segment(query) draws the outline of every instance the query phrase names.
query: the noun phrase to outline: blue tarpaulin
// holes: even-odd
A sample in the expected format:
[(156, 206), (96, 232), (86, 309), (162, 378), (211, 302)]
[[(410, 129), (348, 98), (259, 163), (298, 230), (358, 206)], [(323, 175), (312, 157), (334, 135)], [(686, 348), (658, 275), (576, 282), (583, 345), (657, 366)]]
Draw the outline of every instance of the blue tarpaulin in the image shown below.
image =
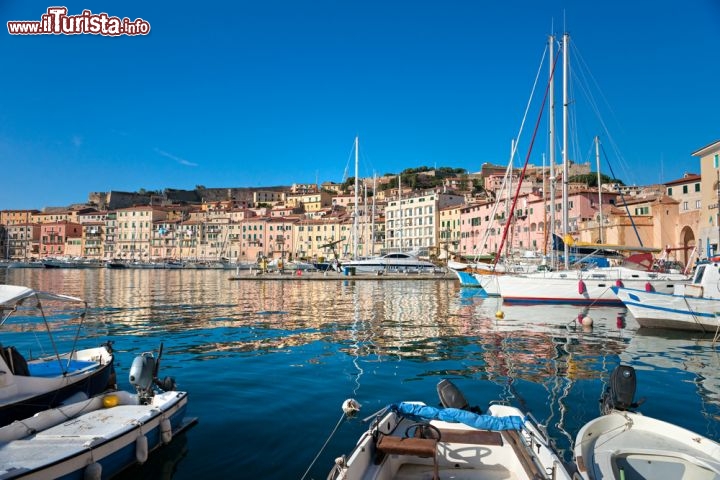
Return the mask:
[(486, 430), (517, 430), (521, 429), (525, 419), (518, 416), (512, 416), (498, 417), (490, 415), (479, 415), (466, 410), (451, 408), (438, 408), (419, 404), (402, 402), (391, 406), (392, 409), (403, 415), (410, 415), (422, 418), (428, 420), (440, 420), (448, 422), (461, 423), (477, 429)]

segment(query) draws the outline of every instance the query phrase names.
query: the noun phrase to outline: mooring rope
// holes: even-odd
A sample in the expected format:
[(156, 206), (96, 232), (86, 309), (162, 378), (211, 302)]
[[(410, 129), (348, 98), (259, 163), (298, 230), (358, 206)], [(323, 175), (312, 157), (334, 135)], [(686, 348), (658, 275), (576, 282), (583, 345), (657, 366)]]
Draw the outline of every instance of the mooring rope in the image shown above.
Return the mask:
[(323, 445), (301, 478), (301, 480), (305, 479), (317, 460), (333, 437), (336, 432), (343, 421), (345, 417), (345, 411), (341, 416), (336, 425)]

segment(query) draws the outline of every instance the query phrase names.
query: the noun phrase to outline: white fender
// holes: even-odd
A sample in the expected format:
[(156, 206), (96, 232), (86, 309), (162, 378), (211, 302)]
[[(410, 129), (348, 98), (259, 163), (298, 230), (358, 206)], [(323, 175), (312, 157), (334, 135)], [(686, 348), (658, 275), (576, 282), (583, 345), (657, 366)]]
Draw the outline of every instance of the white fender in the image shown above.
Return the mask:
[(142, 435), (137, 438), (136, 443), (136, 460), (141, 464), (147, 460), (148, 456), (148, 441), (146, 436)]
[(99, 462), (95, 462), (88, 465), (85, 469), (83, 475), (83, 480), (101, 480), (102, 476), (102, 466)]
[(169, 419), (165, 418), (166, 419), (161, 420), (160, 425), (161, 436), (163, 444), (169, 444), (172, 439), (172, 430), (171, 423)]

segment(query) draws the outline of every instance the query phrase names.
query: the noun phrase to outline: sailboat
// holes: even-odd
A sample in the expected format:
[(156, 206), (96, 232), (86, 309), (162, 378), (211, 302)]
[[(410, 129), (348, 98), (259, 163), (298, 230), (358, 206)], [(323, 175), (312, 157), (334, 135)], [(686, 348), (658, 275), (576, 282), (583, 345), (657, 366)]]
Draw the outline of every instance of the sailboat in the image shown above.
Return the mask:
[[(618, 306), (623, 305), (611, 288), (621, 286), (665, 293), (673, 293), (675, 286), (689, 282), (690, 277), (682, 273), (657, 271), (652, 269), (652, 261), (646, 270), (630, 267), (625, 265), (571, 270), (569, 264), (570, 242), (566, 241), (564, 245), (565, 270), (551, 270), (522, 274), (491, 275), (483, 286), (489, 295), (501, 295), (505, 303), (553, 303), (564, 304)], [(568, 131), (567, 111), (569, 103), (567, 96), (569, 34), (563, 35), (563, 159), (562, 218), (563, 238), (568, 239), (569, 210), (568, 205)], [(654, 249), (644, 248), (646, 254)], [(550, 40), (552, 46), (554, 39), (551, 35)], [(553, 64), (552, 57), (549, 64)]]

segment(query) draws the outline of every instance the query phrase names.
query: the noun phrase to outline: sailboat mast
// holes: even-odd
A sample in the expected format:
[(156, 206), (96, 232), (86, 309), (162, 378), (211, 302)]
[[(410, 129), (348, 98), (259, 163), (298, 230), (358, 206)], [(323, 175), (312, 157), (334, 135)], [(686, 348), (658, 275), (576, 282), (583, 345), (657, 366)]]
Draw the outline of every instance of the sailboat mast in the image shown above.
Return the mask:
[(375, 225), (376, 205), (375, 200), (376, 202), (376, 176), (374, 172), (373, 177), (373, 193), (372, 204), (371, 227), (370, 237), (371, 247), (371, 256), (375, 256)]
[(509, 221), (510, 215), (510, 207), (509, 200), (512, 196), (513, 189), (512, 184), (514, 169), (513, 165), (514, 161), (515, 145), (515, 139), (511, 139), (511, 153), (510, 162), (508, 186), (506, 195), (505, 210), (505, 216)]
[(602, 198), (602, 188), (600, 168), (599, 141), (599, 138), (598, 136), (595, 137), (596, 163), (597, 167), (598, 199), (599, 203), (598, 207), (599, 213), (599, 237), (600, 243), (604, 243), (603, 233)]
[(358, 259), (358, 224), (359, 202), (359, 167), (358, 138), (356, 135), (355, 142), (355, 177), (354, 200), (355, 209), (353, 223), (353, 258)]
[[(554, 237), (556, 230), (556, 182), (555, 165), (556, 161), (555, 146), (555, 110), (554, 75), (555, 55), (554, 51), (555, 37), (551, 34), (548, 39), (549, 45), (549, 80), (550, 84), (549, 91), (549, 102), (550, 106), (549, 113), (549, 175), (550, 197), (550, 227), (549, 231), (550, 235), (552, 248), (550, 250), (550, 264), (554, 269), (556, 256), (554, 246)], [(546, 199), (548, 194), (545, 194)]]
[(403, 237), (404, 225), (402, 203), (402, 191), (401, 174), (398, 174), (398, 200), (399, 212), (400, 228), (399, 235), (400, 239), (398, 252), (402, 252), (403, 248)]
[(569, 246), (567, 241), (569, 222), (568, 199), (568, 177), (569, 173), (568, 160), (568, 62), (569, 40), (569, 36), (566, 32), (563, 36), (563, 147), (562, 151), (563, 167), (562, 202), (562, 213), (564, 249), (564, 259), (565, 269), (569, 269)]
[(366, 257), (368, 250), (367, 240), (368, 236), (367, 231), (368, 227), (367, 216), (367, 204), (368, 198), (367, 196), (368, 192), (367, 185), (363, 182), (363, 191), (364, 195), (363, 199), (362, 222), (362, 233), (361, 237), (363, 246), (362, 253)]

